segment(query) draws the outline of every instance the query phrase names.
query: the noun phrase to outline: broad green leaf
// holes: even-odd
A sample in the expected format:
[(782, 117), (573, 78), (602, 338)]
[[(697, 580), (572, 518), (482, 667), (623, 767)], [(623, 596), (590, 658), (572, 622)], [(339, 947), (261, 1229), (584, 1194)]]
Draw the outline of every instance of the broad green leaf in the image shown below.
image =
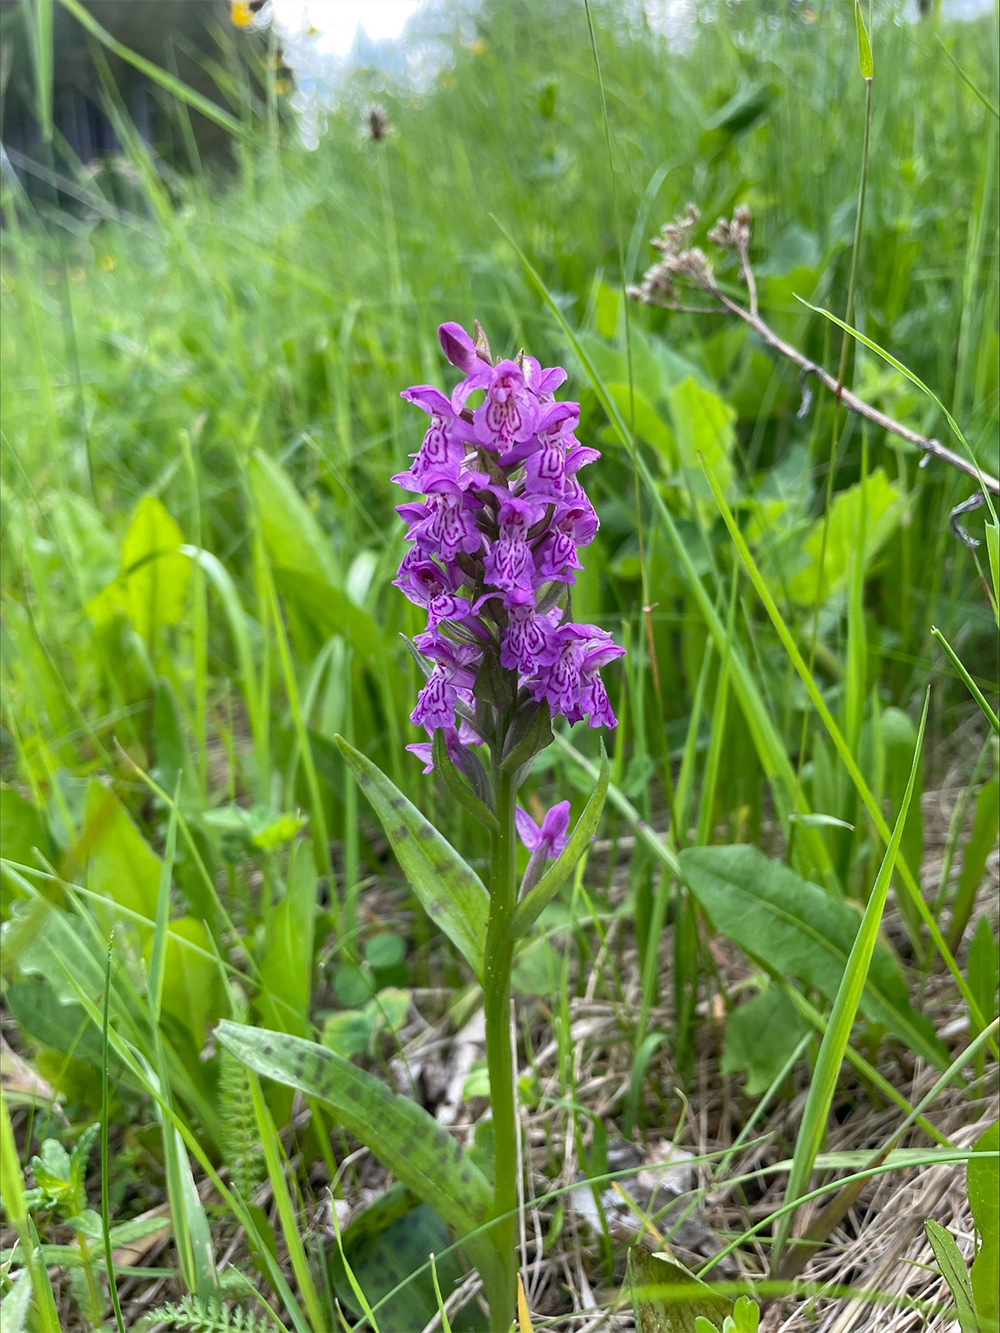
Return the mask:
[[(35, 848), (44, 856), (51, 857), (52, 851), (51, 841), (40, 812), (15, 787), (0, 783), (0, 857), (20, 865), (38, 866)], [(11, 901), (24, 896), (25, 891), (14, 876), (0, 866), (0, 911), (6, 919)]]
[(704, 482), (702, 462), (706, 465), (717, 480), (724, 493), (728, 493), (735, 474), (730, 460), (735, 441), (734, 422), (737, 414), (721, 397), (700, 385), (693, 377), (688, 377), (668, 392), (668, 399), (680, 460), (696, 493), (710, 494)]
[(514, 938), (525, 935), (570, 875), (592, 839), (601, 815), (608, 787), (609, 771), (607, 757), (602, 744), (601, 767), (596, 786), (567, 843), (560, 855), (516, 908), (513, 921)]
[(982, 1327), (977, 1317), (973, 1291), (966, 1263), (952, 1234), (934, 1219), (926, 1219), (925, 1229), (936, 1259), (954, 1300), (961, 1333), (981, 1333)]
[(795, 1050), (805, 1030), (803, 1021), (791, 1001), (778, 987), (771, 985), (734, 1010), (727, 1018), (721, 1068), (723, 1075), (746, 1072), (745, 1093), (751, 1097), (758, 1096), (769, 1088)]
[[(1000, 1160), (995, 1156), (991, 1159), (969, 1161), (967, 1167), (967, 1192), (976, 1228), (980, 1236), (980, 1245), (971, 1269), (971, 1285), (978, 1314), (985, 1325), (989, 1320), (994, 1330), (1000, 1318), (1000, 1203)], [(996, 1122), (979, 1137), (973, 1146), (975, 1152), (997, 1152), (1000, 1147), (1000, 1122)]]
[(123, 541), (121, 560), (122, 573), (126, 586), (126, 608), (136, 630), (145, 638), (149, 638), (156, 625), (175, 625), (184, 617), (190, 574), (190, 562), (180, 551), (183, 540), (180, 528), (157, 497), (148, 494), (139, 503)]
[(862, 12), (860, 0), (855, 0), (855, 13), (857, 33), (859, 66), (862, 77), (866, 80), (871, 80), (873, 76), (873, 63), (871, 47)]
[(432, 746), (432, 752), (435, 770), (444, 780), (451, 795), (481, 823), (493, 832), (499, 829), (499, 825), (494, 814), (476, 794), (456, 767), (449, 755), (443, 729), (439, 728), (434, 731)]
[(285, 897), (272, 911), (266, 925), (266, 949), (260, 965), (261, 988), (257, 1004), (260, 1014), (268, 1025), (282, 1031), (304, 1036), (308, 1029), (313, 962), (314, 928), (318, 882), (314, 859), (307, 843), (299, 842), (293, 849), (289, 864)]
[(678, 467), (679, 457), (677, 445), (673, 433), (648, 397), (638, 389), (630, 390), (628, 384), (613, 382), (607, 385), (607, 392), (616, 404), (623, 419), (633, 424), (636, 437), (650, 445), (657, 453), (666, 472), (671, 475)]
[[(207, 1028), (225, 1008), (225, 996), (218, 967), (212, 955), (212, 938), (203, 921), (188, 916), (175, 919), (168, 927), (162, 997), (163, 1009), (170, 1014), (191, 1033), (196, 1049), (200, 1051), (204, 1045)], [(184, 947), (182, 940), (194, 945), (197, 949)]]
[(259, 448), (253, 452), (248, 469), (250, 484), (266, 549), (275, 570), (294, 571), (313, 576), (318, 575), (331, 586), (340, 586), (340, 576), (331, 544), (284, 469)]
[(637, 1333), (696, 1333), (699, 1320), (707, 1320), (711, 1328), (719, 1328), (732, 1311), (732, 1304), (669, 1255), (663, 1253), (651, 1254), (639, 1245), (633, 1245), (628, 1252), (627, 1271)]
[(489, 903), (487, 891), (478, 876), (421, 813), (374, 764), (338, 735), (338, 746), (379, 818), (403, 871), (427, 913), (459, 949), (482, 982), (484, 968), (484, 955)]
[[(409, 1191), (395, 1185), (356, 1217), (342, 1235), (343, 1255), (375, 1316), (379, 1333), (408, 1333), (427, 1324), (439, 1311), (428, 1261), (430, 1254), (443, 1255), (437, 1262), (438, 1279), (443, 1291), (453, 1291), (464, 1275), (456, 1252), (449, 1251), (452, 1239), (442, 1219), (425, 1204), (419, 1204)], [(363, 1312), (348, 1281), (338, 1253), (331, 1253), (333, 1277), (338, 1296), (358, 1318)], [(471, 1307), (450, 1317), (453, 1333), (485, 1326), (478, 1312)]]
[(220, 1043), (255, 1072), (325, 1102), (333, 1109), (341, 1125), (368, 1147), (398, 1179), (438, 1213), (460, 1235), (466, 1235), (486, 1220), (492, 1204), (492, 1192), (485, 1178), (459, 1144), (414, 1100), (394, 1093), (372, 1075), (315, 1042), (264, 1029), (257, 1029), (225, 1020), (215, 1029)]
[[(899, 525), (903, 504), (901, 492), (888, 479), (881, 468), (874, 470), (864, 483), (860, 482), (837, 494), (829, 513), (825, 553), (823, 549), (823, 518), (816, 519), (803, 544), (804, 563), (789, 580), (788, 594), (801, 605), (811, 605), (819, 592), (819, 600), (823, 602), (846, 585), (852, 550), (857, 542), (863, 506), (865, 511), (863, 565), (866, 569)], [(822, 579), (818, 579), (820, 555), (824, 556)]]
[[(678, 854), (684, 879), (718, 929), (752, 955), (777, 971), (800, 979), (834, 1000), (860, 923), (856, 911), (805, 880), (781, 862), (771, 861), (753, 846), (686, 848)], [(947, 1056), (928, 1019), (913, 1011), (899, 967), (887, 946), (876, 944), (860, 1008), (868, 1019), (882, 1024), (937, 1068), (946, 1068)]]
[(78, 858), (87, 857), (87, 886), (113, 901), (151, 920), (155, 920), (161, 864), (161, 860), (148, 845), (117, 796), (95, 779), (88, 787), (84, 828), (76, 850)]

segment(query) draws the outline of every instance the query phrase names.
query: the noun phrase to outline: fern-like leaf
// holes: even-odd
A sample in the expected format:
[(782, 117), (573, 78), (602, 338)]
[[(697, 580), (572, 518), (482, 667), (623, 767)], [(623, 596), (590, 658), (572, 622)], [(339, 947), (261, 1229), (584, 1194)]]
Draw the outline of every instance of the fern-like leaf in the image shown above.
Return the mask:
[[(245, 1201), (249, 1203), (263, 1182), (263, 1159), (251, 1100), (248, 1069), (224, 1047), (220, 1052), (219, 1093), (219, 1110), (221, 1119), (223, 1156), (234, 1183)], [(239, 1022), (247, 1022), (249, 1012), (245, 997), (234, 987), (233, 1019)]]
[(274, 1333), (277, 1326), (264, 1312), (254, 1312), (242, 1307), (226, 1306), (218, 1302), (201, 1301), (196, 1297), (186, 1295), (178, 1302), (170, 1302), (150, 1312), (145, 1318), (150, 1325), (160, 1323), (176, 1329), (188, 1330), (192, 1333)]

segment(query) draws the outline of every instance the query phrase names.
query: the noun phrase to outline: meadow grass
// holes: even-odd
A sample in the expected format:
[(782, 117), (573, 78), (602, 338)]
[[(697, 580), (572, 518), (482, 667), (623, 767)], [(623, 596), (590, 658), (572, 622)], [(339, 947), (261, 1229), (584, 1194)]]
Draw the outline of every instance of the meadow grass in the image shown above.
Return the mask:
[[(850, 7), (695, 5), (675, 36), (652, 31), (631, 7), (511, 3), (439, 16), (452, 59), (423, 92), (395, 90), (370, 70), (353, 73), (315, 153), (299, 147), (275, 110), (230, 87), (226, 115), (242, 127), (227, 165), (197, 162), (186, 103), (174, 102), (176, 144), (191, 169), (169, 170), (116, 109), (123, 154), (95, 175), (52, 150), (50, 165), (86, 203), (3, 180), (3, 294), (3, 870), (5, 1029), (43, 1084), (7, 1093), (2, 1144), (6, 1169), (99, 1116), (118, 1148), (102, 1143), (102, 1265), (134, 1216), (161, 1203), (171, 1225), (174, 1294), (244, 1301), (249, 1278), (217, 1272), (220, 1233), (235, 1225), (260, 1275), (257, 1311), (297, 1330), (336, 1328), (357, 1281), (349, 1246), (335, 1278), (316, 1232), (313, 1162), (344, 1197), (356, 1196), (348, 1140), (328, 1110), (233, 1064), (211, 1041), (217, 1020), (247, 1018), (296, 1038), (360, 1030), (355, 1054), (378, 1070), (400, 1049), (397, 995), (418, 990), (460, 1029), (477, 992), (397, 875), (335, 744), (338, 734), (375, 762), (476, 867), (488, 853), (484, 830), (404, 753), (419, 675), (403, 639), (421, 625), (390, 582), (404, 548), (390, 480), (421, 437), (398, 392), (409, 383), (444, 383), (435, 326), (479, 318), (497, 349), (566, 364), (583, 407), (580, 436), (605, 450), (592, 495), (603, 525), (574, 591), (574, 616), (610, 629), (630, 650), (610, 688), (617, 712), (603, 841), (535, 926), (521, 964), (522, 1069), (545, 1093), (532, 1104), (553, 1180), (573, 1154), (603, 1177), (610, 1137), (662, 1135), (717, 1061), (747, 989), (785, 1014), (792, 1043), (738, 1067), (756, 1081), (740, 1115), (777, 1145), (766, 1170), (789, 1181), (772, 1199), (775, 1277), (816, 1171), (838, 1093), (882, 1108), (959, 1162), (970, 1145), (900, 1078), (899, 1067), (974, 1072), (980, 1108), (996, 1065), (996, 922), (976, 895), (996, 861), (996, 573), (949, 530), (949, 513), (975, 486), (818, 397), (804, 414), (797, 375), (729, 321), (627, 305), (623, 293), (650, 261), (647, 239), (693, 200), (706, 222), (749, 203), (761, 310), (772, 327), (888, 414), (943, 440), (953, 417), (982, 469), (995, 473), (998, 423), (997, 66), (993, 17), (960, 23), (875, 14), (864, 214), (857, 216), (867, 104)], [(862, 927), (844, 942), (834, 983), (800, 912), (801, 962), (707, 906), (704, 855), (746, 851), (712, 844), (753, 844)], [(24, 1255), (31, 1327), (55, 1327), (50, 1272), (77, 1261), (41, 1235), (17, 1187), (4, 1204)], [(595, 1115), (574, 1023), (594, 998), (614, 1014), (612, 1047), (630, 1053), (622, 1090)], [(598, 772), (596, 741), (577, 729), (544, 755), (534, 785), (585, 805)], [(879, 1010), (860, 997), (886, 903), (905, 1006)], [(884, 1159), (864, 1141), (826, 1169), (917, 1169), (887, 1130)], [(793, 1137), (770, 1122), (795, 1070), (818, 1075)], [(936, 401), (803, 301), (841, 316), (933, 390)], [(592, 1278), (616, 1286), (615, 1245), (606, 1233)], [(922, 793), (945, 787), (950, 828), (921, 812)], [(366, 137), (364, 107), (383, 103), (390, 132)], [(557, 1187), (544, 1222), (557, 1247), (564, 1218)], [(540, 1078), (533, 1051), (553, 1038), (555, 1073)], [(731, 1169), (741, 1133), (705, 1158)], [(745, 1213), (733, 1250), (756, 1235)]]

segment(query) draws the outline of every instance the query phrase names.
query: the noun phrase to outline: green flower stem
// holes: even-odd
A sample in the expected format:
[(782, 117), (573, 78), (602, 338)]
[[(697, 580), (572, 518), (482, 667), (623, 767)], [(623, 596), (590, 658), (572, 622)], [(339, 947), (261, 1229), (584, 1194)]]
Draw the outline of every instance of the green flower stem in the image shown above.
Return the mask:
[(515, 813), (516, 791), (512, 774), (500, 771), (496, 776), (498, 829), (491, 834), (490, 904), (485, 961), (485, 1011), (486, 1043), (494, 1133), (494, 1217), (500, 1220), (490, 1229), (499, 1258), (502, 1276), (491, 1296), (491, 1333), (508, 1333), (515, 1315), (517, 1260), (516, 1246), (518, 1197), (517, 1108), (510, 1030), (510, 982), (514, 943), (513, 918), (517, 898)]

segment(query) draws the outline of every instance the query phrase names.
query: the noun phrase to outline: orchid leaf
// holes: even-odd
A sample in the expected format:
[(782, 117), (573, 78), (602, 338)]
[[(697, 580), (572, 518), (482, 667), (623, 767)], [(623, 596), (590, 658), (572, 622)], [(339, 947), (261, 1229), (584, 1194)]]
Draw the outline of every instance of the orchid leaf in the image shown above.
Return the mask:
[[(493, 1193), (485, 1177), (461, 1145), (412, 1099), (395, 1093), (374, 1076), (318, 1043), (278, 1032), (223, 1020), (215, 1030), (219, 1042), (246, 1066), (261, 1075), (326, 1103), (335, 1113), (341, 1125), (365, 1145), (408, 1188), (450, 1225), (460, 1237), (476, 1230), (489, 1217)], [(480, 1267), (496, 1261), (489, 1240), (482, 1236), (465, 1246)]]
[(376, 765), (338, 735), (338, 746), (379, 818), (402, 869), (427, 913), (460, 950), (481, 982), (483, 976), (489, 898), (482, 881), (447, 841)]
[(593, 836), (602, 812), (609, 781), (609, 768), (606, 754), (602, 744), (600, 772), (596, 786), (574, 830), (561, 854), (516, 909), (513, 920), (514, 938), (524, 936), (570, 875)]

